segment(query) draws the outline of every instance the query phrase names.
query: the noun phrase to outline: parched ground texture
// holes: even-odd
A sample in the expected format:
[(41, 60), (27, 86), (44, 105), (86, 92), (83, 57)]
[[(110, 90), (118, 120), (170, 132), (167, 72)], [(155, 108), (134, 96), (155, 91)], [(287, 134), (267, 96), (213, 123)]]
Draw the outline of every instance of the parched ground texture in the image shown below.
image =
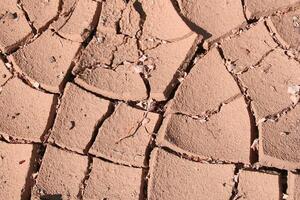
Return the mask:
[(279, 199), (300, 200), (300, 0), (101, 0), (0, 0), (0, 200), (144, 200), (222, 199), (275, 200)]

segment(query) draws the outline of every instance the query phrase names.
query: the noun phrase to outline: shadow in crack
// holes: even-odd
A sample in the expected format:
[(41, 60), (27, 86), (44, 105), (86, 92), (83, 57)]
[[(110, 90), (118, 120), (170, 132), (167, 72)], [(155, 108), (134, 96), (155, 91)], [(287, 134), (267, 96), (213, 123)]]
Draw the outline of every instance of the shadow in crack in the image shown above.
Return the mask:
[[(251, 127), (251, 143), (249, 144), (253, 144), (254, 140), (258, 138), (259, 134), (259, 132), (258, 128), (256, 124), (256, 120), (254, 114), (252, 114), (252, 112), (250, 108), (250, 106), (249, 104), (247, 108), (248, 110), (249, 116)], [(250, 156), (250, 163), (253, 163), (251, 164), (258, 162), (258, 152), (253, 150), (251, 147)]]
[(177, 1), (178, 0), (171, 0), (172, 3), (174, 7), (178, 14), (187, 25), (190, 29), (198, 34), (202, 35), (204, 40), (205, 40), (211, 37), (212, 35), (212, 34), (208, 32), (191, 21), (184, 16), (181, 12), (180, 7)]
[(148, 169), (142, 169), (141, 183), (140, 190), (139, 200), (143, 200), (147, 198), (147, 187), (148, 183), (147, 182), (147, 178), (146, 178), (148, 173)]
[(58, 104), (59, 98), (58, 100), (58, 95), (54, 95), (53, 98), (52, 104), (50, 110), (48, 119), (47, 124), (45, 128), (44, 132), (40, 138), (43, 142), (47, 141), (48, 138), (50, 134), (50, 130), (52, 127), (54, 123), (56, 116), (56, 108)]
[(45, 195), (41, 196), (41, 198), (39, 199), (44, 200), (62, 200), (62, 195), (60, 194), (55, 194), (53, 195)]
[(29, 163), (30, 166), (26, 177), (24, 189), (21, 196), (21, 200), (25, 200), (30, 198), (31, 189), (34, 184), (34, 180), (32, 174), (37, 171), (37, 162), (39, 157), (38, 153), (39, 145), (34, 145), (32, 151), (31, 157)]

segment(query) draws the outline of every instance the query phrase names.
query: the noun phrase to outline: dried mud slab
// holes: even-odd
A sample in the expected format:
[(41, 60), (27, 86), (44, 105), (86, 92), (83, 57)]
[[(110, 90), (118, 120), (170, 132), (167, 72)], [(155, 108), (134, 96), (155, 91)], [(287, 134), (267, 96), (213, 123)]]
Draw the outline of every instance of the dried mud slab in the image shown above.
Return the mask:
[(158, 101), (162, 101), (168, 99), (171, 93), (177, 84), (178, 82), (177, 78), (178, 78), (177, 71), (185, 62), (186, 58), (190, 57), (189, 52), (194, 44), (196, 39), (196, 35), (191, 35), (191, 36), (176, 42), (169, 43), (161, 45), (154, 49), (146, 50), (144, 52), (147, 57), (146, 63), (147, 62), (151, 63), (149, 65), (154, 67), (154, 70), (150, 74), (148, 79), (150, 86), (150, 97)]
[[(51, 25), (54, 29), (57, 32), (63, 37), (73, 41), (82, 42), (87, 38), (92, 30), (97, 24), (98, 13), (100, 13), (99, 7), (98, 3), (92, 0), (78, 0), (75, 4), (73, 10), (69, 14), (63, 15), (55, 22)], [(72, 5), (67, 5), (65, 9), (66, 9)]]
[(41, 142), (43, 134), (48, 130), (49, 126), (48, 121), (53, 119), (53, 114), (51, 109), (54, 99), (54, 95), (44, 93), (37, 90), (31, 88), (16, 78), (15, 78), (8, 81), (3, 88), (0, 94), (0, 134), (8, 135), (14, 138), (28, 140), (36, 142)]
[(298, 105), (292, 110), (284, 116), (283, 116), (276, 122), (272, 122), (268, 121), (263, 123), (259, 126), (260, 137), (259, 142), (259, 162), (266, 166), (272, 166), (285, 169), (300, 169), (300, 149), (299, 142), (300, 138), (299, 134), (300, 128), (300, 118), (299, 120), (300, 112), (300, 106)]
[(181, 12), (186, 19), (191, 23), (191, 26), (196, 26), (195, 31), (203, 35), (205, 38), (210, 37), (209, 40), (214, 40), (228, 33), (232, 30), (237, 28), (243, 24), (245, 20), (243, 13), (243, 9), (241, 1), (231, 0), (212, 0), (208, 1), (204, 0), (178, 0)]
[(299, 63), (285, 55), (283, 51), (279, 50), (275, 50), (266, 56), (259, 65), (257, 68), (251, 69), (239, 76), (243, 86), (247, 88), (247, 91), (252, 100), (252, 103), (257, 121), (269, 115), (275, 114), (293, 104), (292, 103), (288, 89), (291, 86), (300, 84), (300, 67)]
[(234, 73), (240, 73), (249, 68), (258, 64), (261, 59), (268, 53), (276, 47), (278, 46), (274, 41), (263, 22), (260, 22), (246, 31), (240, 35), (222, 43), (222, 48), (225, 59), (229, 62), (227, 68)]
[(143, 27), (143, 34), (142, 38), (144, 39), (148, 38), (157, 39), (168, 41), (173, 41), (180, 40), (186, 37), (191, 34), (191, 30), (185, 23), (178, 14), (171, 1), (169, 0), (152, 1), (146, 0), (141, 0), (141, 5), (146, 17)]
[(199, 60), (185, 79), (181, 85), (180, 85), (170, 106), (169, 112), (180, 113), (191, 115), (200, 115), (204, 113), (209, 110), (213, 110), (217, 109), (220, 104), (233, 97), (241, 93), (238, 86), (230, 74), (227, 70), (221, 57), (216, 48), (214, 48), (207, 53), (204, 57)]
[(64, 83), (64, 78), (68, 72), (71, 65), (72, 61), (76, 54), (80, 46), (80, 44), (76, 42), (72, 42), (61, 38), (51, 31), (49, 30), (45, 32), (33, 42), (29, 44), (23, 48), (12, 54), (11, 58), (13, 61), (15, 69), (19, 72), (25, 75), (30, 81), (39, 83), (42, 88), (50, 92), (59, 93)]
[(84, 200), (97, 199), (121, 199), (132, 200), (141, 199), (143, 195), (143, 184), (144, 176), (143, 169), (139, 168), (134, 168), (115, 164), (111, 163), (98, 159), (93, 159), (93, 167), (88, 180), (83, 197)]
[(154, 113), (147, 113), (144, 111), (132, 108), (123, 103), (121, 103), (116, 109), (110, 118), (105, 121), (99, 130), (99, 132), (95, 142), (89, 152), (90, 153), (95, 155), (101, 157), (111, 160), (114, 162), (141, 167), (147, 166), (148, 164), (146, 160), (147, 156), (149, 143), (151, 142), (153, 132), (155, 131), (155, 127), (158, 121), (159, 115)]
[(250, 163), (251, 129), (251, 125), (246, 103), (242, 97), (241, 97), (223, 106), (220, 112), (210, 117), (207, 122), (202, 122), (199, 120), (183, 115), (172, 115), (167, 117), (164, 121), (159, 133), (157, 140), (158, 145), (162, 146), (166, 146), (178, 152), (203, 158), (209, 158), (226, 161)]
[(288, 175), (288, 196), (289, 194), (288, 198), (292, 200), (296, 200), (300, 199), (300, 175), (292, 172), (289, 172)]
[(3, 61), (1, 59), (0, 61), (0, 86), (4, 85), (12, 76), (12, 75), (6, 67)]
[(271, 17), (271, 19), (268, 24), (273, 32), (275, 33), (275, 36), (280, 42), (284, 47), (291, 48), (298, 50), (300, 50), (300, 9), (293, 11), (278, 16), (276, 15)]
[(77, 154), (65, 151), (48, 145), (45, 154), (43, 158), (42, 164), (37, 177), (36, 184), (33, 189), (32, 194), (32, 199), (36, 200), (45, 198), (54, 197), (61, 199), (77, 199), (88, 165), (88, 158), (85, 156), (81, 156)]
[(239, 200), (240, 199), (258, 200), (265, 199), (281, 199), (282, 195), (281, 188), (281, 182), (280, 175), (274, 174), (270, 174), (253, 171), (242, 170), (239, 175), (238, 192), (237, 196)]
[(26, 20), (25, 16), (21, 10), (17, 8), (17, 0), (1, 0), (0, 5), (0, 50), (4, 53), (9, 53), (13, 51), (19, 46), (23, 44), (32, 34), (32, 31), (29, 25)]
[(29, 177), (31, 177), (32, 169), (32, 160), (34, 156), (34, 146), (30, 144), (8, 144), (0, 141), (0, 164), (1, 168), (0, 173), (0, 194), (1, 192), (0, 200), (4, 200), (11, 199), (9, 200), (30, 199)]
[(270, 15), (278, 10), (288, 10), (288, 8), (294, 7), (300, 4), (299, 0), (263, 0), (265, 1), (257, 0), (245, 0), (244, 3), (245, 7), (245, 11), (247, 19), (260, 18), (260, 17)]
[(110, 102), (102, 99), (86, 91), (71, 83), (66, 85), (62, 99), (49, 140), (54, 143), (61, 147), (66, 148), (82, 153), (86, 150), (93, 136), (93, 134), (99, 122), (103, 120), (109, 109)]
[(147, 90), (142, 78), (137, 74), (128, 66), (123, 65), (114, 70), (99, 67), (92, 69), (87, 69), (75, 79), (75, 82), (83, 87), (88, 90), (109, 98), (113, 99), (126, 100), (134, 100), (132, 101), (142, 100), (147, 98)]
[(233, 185), (234, 165), (221, 165), (203, 164), (183, 159), (160, 149), (154, 149), (151, 155), (150, 164), (150, 178), (148, 184), (148, 200), (167, 200), (172, 199), (176, 200), (189, 199), (229, 199), (231, 195)]
[(20, 3), (27, 14), (32, 25), (39, 31), (40, 31), (45, 27), (53, 20), (55, 19), (58, 14), (59, 9), (60, 5), (60, 0), (20, 0)]

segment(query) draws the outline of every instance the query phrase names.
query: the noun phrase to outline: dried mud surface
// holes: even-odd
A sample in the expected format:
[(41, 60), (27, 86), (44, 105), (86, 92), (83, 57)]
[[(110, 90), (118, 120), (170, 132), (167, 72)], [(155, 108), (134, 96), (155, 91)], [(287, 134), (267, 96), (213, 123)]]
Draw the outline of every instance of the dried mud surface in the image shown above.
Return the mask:
[(0, 0), (0, 200), (118, 200), (160, 200), (239, 199), (256, 200), (281, 199), (296, 200), (300, 198), (300, 0), (294, 0), (68, 0)]

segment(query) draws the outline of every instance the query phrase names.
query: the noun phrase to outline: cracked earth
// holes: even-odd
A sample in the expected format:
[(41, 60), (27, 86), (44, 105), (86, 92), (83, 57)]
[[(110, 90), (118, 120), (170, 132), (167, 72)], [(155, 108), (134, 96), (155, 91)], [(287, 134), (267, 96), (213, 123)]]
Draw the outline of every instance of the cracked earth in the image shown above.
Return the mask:
[(120, 0), (0, 0), (0, 194), (0, 200), (116, 200), (163, 200), (222, 199), (273, 200), (277, 199), (300, 200), (300, 0), (294, 0)]

